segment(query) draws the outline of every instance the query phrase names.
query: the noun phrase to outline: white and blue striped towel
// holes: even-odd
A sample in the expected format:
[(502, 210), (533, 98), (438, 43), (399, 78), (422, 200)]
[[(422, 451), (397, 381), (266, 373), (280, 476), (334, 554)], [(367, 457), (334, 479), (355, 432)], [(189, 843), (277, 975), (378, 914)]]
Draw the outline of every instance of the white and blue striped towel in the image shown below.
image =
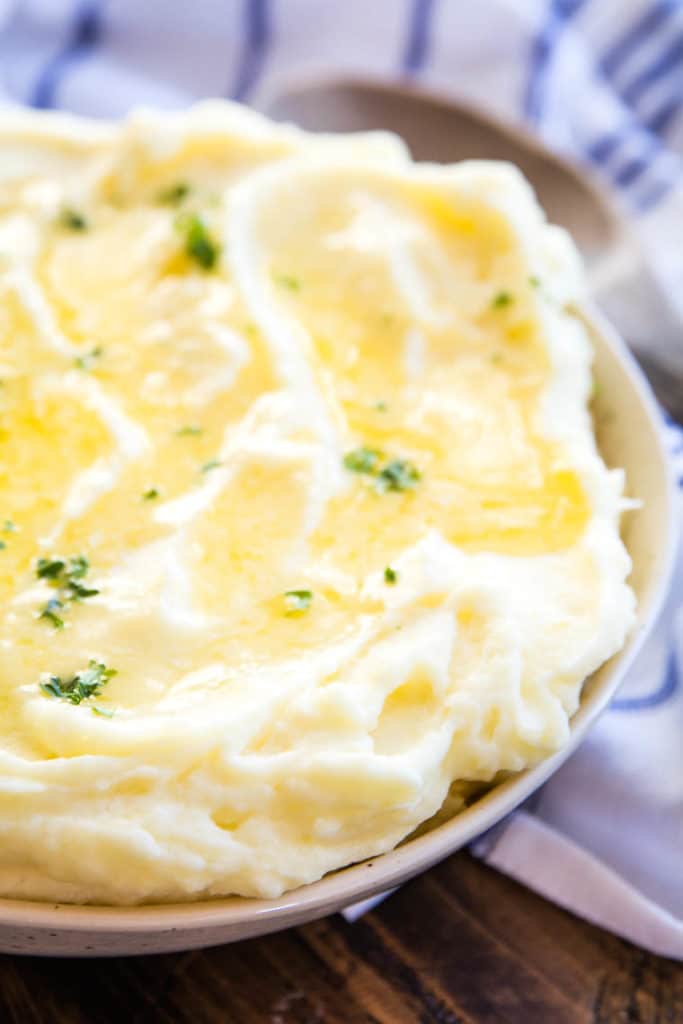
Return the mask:
[[(338, 72), (368, 73), (381, 78), (409, 77), (486, 105), (509, 120), (526, 121), (551, 145), (595, 166), (628, 207), (673, 305), (683, 310), (683, 0), (481, 0), (475, 5), (449, 0), (225, 0), (145, 0), (0, 0), (0, 100), (99, 116), (117, 116), (140, 102), (170, 109), (211, 94), (253, 103), (297, 77)], [(522, 810), (474, 846), (475, 853), (564, 906), (658, 953), (683, 958), (683, 558), (671, 597), (654, 638), (640, 656), (621, 692), (580, 749), (543, 789), (531, 810)], [(668, 435), (683, 502), (683, 433), (670, 424)]]

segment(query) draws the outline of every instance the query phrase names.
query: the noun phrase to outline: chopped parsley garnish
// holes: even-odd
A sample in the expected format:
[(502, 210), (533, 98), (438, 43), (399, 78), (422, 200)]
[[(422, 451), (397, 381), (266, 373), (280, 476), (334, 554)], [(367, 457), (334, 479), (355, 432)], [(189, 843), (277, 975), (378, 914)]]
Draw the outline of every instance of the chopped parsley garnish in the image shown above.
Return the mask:
[(212, 237), (203, 219), (197, 213), (188, 213), (180, 216), (176, 219), (176, 227), (182, 236), (184, 244), (184, 250), (187, 257), (195, 262), (204, 270), (212, 270), (217, 263), (220, 253), (220, 246)]
[[(74, 705), (78, 705), (83, 701), (101, 694), (102, 688), (111, 678), (117, 674), (116, 670), (107, 668), (103, 663), (91, 659), (87, 669), (77, 673), (69, 680), (62, 680), (60, 676), (50, 675), (48, 682), (40, 682), (40, 689), (47, 696), (64, 700)], [(105, 710), (105, 716), (110, 717)], [(102, 713), (102, 709), (98, 710)]]
[(92, 713), (100, 717), (113, 718), (115, 713), (114, 709), (107, 709), (92, 705), (91, 708)]
[(67, 560), (60, 558), (40, 558), (36, 565), (36, 576), (58, 591), (58, 596), (50, 599), (38, 616), (52, 623), (55, 629), (63, 629), (64, 619), (57, 613), (64, 610), (69, 603), (79, 602), (99, 593), (98, 589), (88, 587), (82, 582), (89, 570), (89, 561), (84, 555), (76, 555)]
[(381, 454), (378, 450), (365, 447), (361, 447), (345, 453), (343, 463), (346, 469), (352, 472), (367, 474), (374, 474), (381, 458)]
[(57, 613), (64, 608), (63, 602), (58, 599), (54, 598), (49, 600), (41, 612), (39, 618), (48, 620), (56, 630), (60, 630), (64, 628), (64, 619)]
[(412, 489), (421, 477), (419, 470), (410, 461), (403, 459), (392, 459), (380, 467), (382, 454), (379, 450), (362, 447), (346, 453), (343, 460), (344, 467), (352, 472), (374, 476), (376, 489), (382, 493), (389, 491), (404, 491)]
[(159, 497), (160, 493), (157, 488), (150, 488), (142, 493), (142, 500), (147, 501), (155, 500)]
[(176, 430), (176, 435), (181, 437), (188, 436), (198, 436), (203, 433), (203, 429), (201, 426), (191, 425), (186, 425)]
[(75, 362), (76, 367), (83, 370), (90, 370), (94, 364), (103, 354), (103, 350), (101, 346), (97, 346), (82, 356), (76, 357)]
[(276, 283), (292, 292), (298, 292), (301, 288), (301, 283), (299, 279), (292, 275), (288, 274), (277, 273), (273, 274), (273, 278)]
[(388, 406), (386, 402), (382, 400), (375, 402), (373, 409), (379, 412), (385, 412), (388, 410)]
[(173, 206), (178, 206), (186, 199), (190, 192), (190, 186), (185, 182), (178, 182), (160, 190), (157, 194), (157, 201), (162, 204)]
[(513, 296), (509, 291), (501, 291), (496, 294), (491, 303), (491, 308), (496, 309), (500, 309), (508, 307), (514, 301)]
[(217, 459), (212, 459), (203, 464), (201, 468), (201, 473), (206, 473), (222, 465), (221, 461)]
[(62, 227), (75, 232), (82, 232), (88, 229), (88, 222), (84, 215), (72, 208), (67, 207), (63, 209), (59, 216), (59, 223)]
[(541, 285), (541, 281), (539, 277), (535, 275), (531, 275), (528, 279), (530, 285), (534, 288), (539, 288)]
[(60, 578), (66, 567), (66, 563), (60, 559), (50, 559), (40, 558), (37, 563), (36, 574), (39, 579), (46, 579), (55, 580)]
[(376, 487), (380, 492), (389, 491), (404, 491), (412, 489), (420, 479), (420, 474), (416, 467), (408, 460), (394, 459), (386, 464), (377, 475)]
[(312, 604), (313, 594), (310, 590), (301, 589), (299, 590), (291, 590), (284, 593), (285, 610), (288, 615), (294, 615), (302, 613), (308, 610)]
[(384, 579), (387, 584), (394, 584), (397, 582), (398, 576), (397, 572), (391, 567), (387, 566), (384, 570)]
[[(16, 532), (16, 526), (11, 520), (7, 519), (4, 522), (1, 532), (8, 533)], [(4, 550), (7, 548), (7, 544), (5, 540), (0, 539), (0, 550)]]

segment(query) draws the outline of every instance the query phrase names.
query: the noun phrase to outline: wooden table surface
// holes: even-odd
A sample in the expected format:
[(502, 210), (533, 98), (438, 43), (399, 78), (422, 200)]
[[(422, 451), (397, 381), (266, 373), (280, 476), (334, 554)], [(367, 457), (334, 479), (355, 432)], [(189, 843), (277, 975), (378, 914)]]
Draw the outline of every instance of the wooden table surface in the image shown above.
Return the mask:
[(481, 1024), (612, 1024), (683, 1024), (683, 966), (643, 952), (575, 918), (460, 852), (409, 884), (352, 926), (336, 915), (283, 933), (203, 951), (150, 957), (90, 960), (55, 960), (0, 956), (0, 1023), (5, 1024), (307, 1024)]

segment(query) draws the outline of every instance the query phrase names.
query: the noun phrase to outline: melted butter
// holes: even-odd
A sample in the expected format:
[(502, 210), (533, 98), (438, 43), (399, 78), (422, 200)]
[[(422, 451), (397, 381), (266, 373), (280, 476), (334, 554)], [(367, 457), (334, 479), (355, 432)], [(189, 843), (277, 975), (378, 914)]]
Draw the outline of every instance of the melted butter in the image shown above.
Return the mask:
[[(216, 191), (247, 181), (284, 148), (236, 146), (229, 158), (196, 141), (154, 161), (135, 147), (108, 172), (86, 205), (87, 231), (68, 232), (53, 219), (38, 225), (39, 246), (26, 270), (48, 312), (58, 344), (50, 344), (43, 321), (14, 293), (4, 308), (0, 348), (8, 373), (2, 398), (3, 455), (0, 505), (21, 528), (0, 554), (0, 587), (11, 608), (0, 631), (0, 642), (20, 644), (23, 680), (86, 660), (92, 645), (121, 672), (106, 691), (118, 705), (146, 704), (175, 683), (166, 652), (170, 628), (178, 662), (189, 672), (210, 657), (230, 667), (289, 657), (348, 634), (360, 617), (378, 615), (381, 605), (365, 596), (364, 583), (432, 530), (463, 550), (532, 556), (566, 549), (582, 533), (591, 509), (561, 446), (539, 435), (536, 412), (550, 372), (536, 300), (518, 240), (505, 217), (487, 205), (404, 182), (380, 185), (357, 174), (321, 174), (283, 203), (276, 187), (259, 209), (255, 225), (262, 281), (277, 322), (296, 326), (296, 341), (325, 412), (339, 481), (330, 488), (317, 417), (305, 394), (291, 393), (282, 351), (255, 320), (232, 273)], [(65, 630), (54, 634), (21, 593), (35, 585), (35, 559), (53, 553), (85, 553), (101, 596), (67, 609)], [(189, 208), (199, 212), (223, 250), (220, 266), (206, 274), (184, 254), (173, 211), (155, 197), (176, 178), (190, 182)], [(344, 453), (361, 445), (413, 462), (421, 474), (417, 487), (405, 493), (379, 493), (370, 478), (341, 470)], [(304, 617), (286, 615), (281, 594), (300, 585), (314, 590), (313, 606)], [(86, 500), (74, 499), (73, 486), (86, 486), (100, 465), (110, 474)], [(145, 443), (125, 454), (125, 430), (138, 431)], [(513, 297), (503, 308), (494, 301), (501, 290)], [(126, 638), (119, 622), (133, 615)]]
[[(441, 168), (413, 164), (397, 139), (386, 136), (316, 137), (268, 122), (238, 106), (208, 103), (184, 114), (141, 113), (111, 127), (58, 116), (5, 112), (0, 119), (0, 814), (3, 826), (0, 895), (108, 904), (185, 899), (229, 893), (267, 897), (393, 847), (446, 804), (451, 814), (474, 785), (533, 763), (565, 743), (583, 679), (620, 647), (633, 615), (628, 556), (619, 538), (622, 478), (598, 457), (586, 409), (591, 357), (588, 335), (571, 309), (582, 287), (571, 243), (548, 224), (513, 169), (484, 162)], [(377, 467), (402, 459), (420, 473), (412, 488), (379, 493), (374, 475), (348, 471), (344, 456), (359, 447), (376, 451)], [(45, 674), (71, 680), (94, 659), (117, 671), (97, 695), (74, 705), (40, 689)], [(88, 559), (83, 599), (38, 577), (38, 559)], [(207, 268), (187, 250), (182, 217), (200, 215), (218, 258)], [(189, 189), (177, 207), (160, 200), (160, 193), (182, 182)], [(69, 209), (85, 218), (84, 230), (68, 230), (62, 214)], [(56, 597), (63, 629), (39, 614)]]

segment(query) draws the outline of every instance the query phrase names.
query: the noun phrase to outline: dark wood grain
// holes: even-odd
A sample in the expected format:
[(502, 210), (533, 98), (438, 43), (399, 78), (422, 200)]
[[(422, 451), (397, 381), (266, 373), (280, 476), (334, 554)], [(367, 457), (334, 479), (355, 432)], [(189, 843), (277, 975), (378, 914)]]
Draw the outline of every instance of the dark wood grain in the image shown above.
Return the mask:
[(648, 954), (575, 918), (461, 853), (419, 878), (353, 925), (336, 916), (276, 935), (204, 951), (153, 957), (86, 961), (0, 957), (0, 1022), (9, 1024), (261, 1024), (583, 1024), (683, 1024), (683, 966)]

